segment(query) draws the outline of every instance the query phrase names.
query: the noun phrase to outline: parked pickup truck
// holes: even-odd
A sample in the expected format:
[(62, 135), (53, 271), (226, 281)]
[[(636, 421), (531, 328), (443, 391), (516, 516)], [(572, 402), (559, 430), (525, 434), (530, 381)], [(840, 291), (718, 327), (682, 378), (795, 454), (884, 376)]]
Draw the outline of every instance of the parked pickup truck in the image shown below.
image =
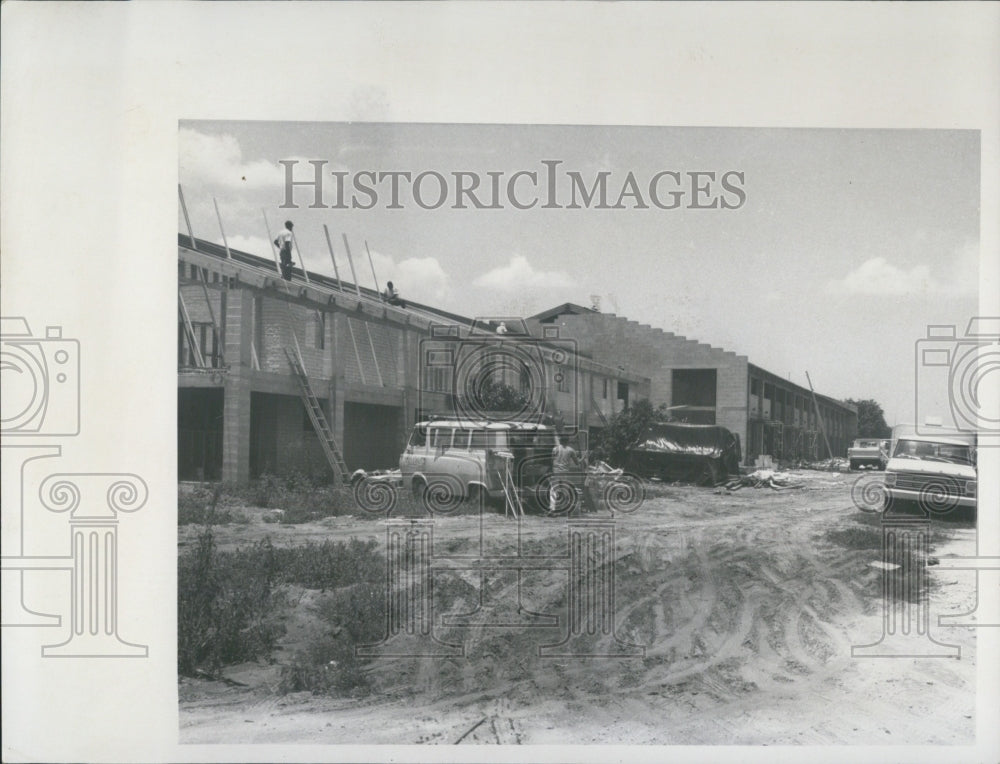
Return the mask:
[(920, 433), (913, 425), (898, 425), (893, 431), (891, 457), (885, 472), (886, 510), (915, 504), (922, 513), (930, 512), (935, 514), (975, 512), (977, 503), (977, 442), (975, 433), (942, 430), (938, 434), (926, 428)]
[(889, 441), (877, 439), (856, 439), (848, 450), (849, 468), (854, 470), (864, 466), (874, 466), (883, 471), (889, 460)]

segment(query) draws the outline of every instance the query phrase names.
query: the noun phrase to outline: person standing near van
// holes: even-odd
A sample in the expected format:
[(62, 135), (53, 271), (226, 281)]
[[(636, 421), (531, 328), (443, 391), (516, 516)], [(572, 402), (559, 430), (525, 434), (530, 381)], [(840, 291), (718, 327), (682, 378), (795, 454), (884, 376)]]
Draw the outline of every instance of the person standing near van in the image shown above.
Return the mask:
[(577, 476), (581, 469), (581, 462), (577, 453), (573, 448), (565, 444), (565, 438), (557, 435), (556, 444), (552, 452), (552, 477), (549, 490), (549, 512), (553, 514), (556, 510), (557, 492), (560, 486), (567, 486), (575, 492), (575, 485), (573, 480), (574, 472)]

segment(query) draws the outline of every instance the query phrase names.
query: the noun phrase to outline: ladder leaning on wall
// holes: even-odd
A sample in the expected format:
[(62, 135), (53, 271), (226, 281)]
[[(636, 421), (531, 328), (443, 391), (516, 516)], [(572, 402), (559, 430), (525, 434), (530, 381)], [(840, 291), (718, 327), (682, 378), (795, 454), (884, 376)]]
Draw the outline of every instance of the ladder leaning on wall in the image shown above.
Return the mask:
[(347, 483), (350, 477), (348, 470), (332, 431), (329, 426), (320, 404), (312, 390), (302, 358), (298, 341), (293, 332), (294, 352), (286, 347), (285, 352), (295, 375), (299, 383), (302, 399), (314, 429), (318, 436), (326, 458), (331, 468), (343, 483)]

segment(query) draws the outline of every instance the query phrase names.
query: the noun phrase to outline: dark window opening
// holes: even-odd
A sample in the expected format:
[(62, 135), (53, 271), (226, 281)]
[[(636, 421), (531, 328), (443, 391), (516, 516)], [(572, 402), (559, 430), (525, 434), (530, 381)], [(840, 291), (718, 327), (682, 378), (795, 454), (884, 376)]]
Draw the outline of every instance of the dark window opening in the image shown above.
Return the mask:
[(716, 409), (717, 369), (675, 369), (672, 373), (672, 405), (674, 418), (682, 422), (702, 424), (715, 424)]

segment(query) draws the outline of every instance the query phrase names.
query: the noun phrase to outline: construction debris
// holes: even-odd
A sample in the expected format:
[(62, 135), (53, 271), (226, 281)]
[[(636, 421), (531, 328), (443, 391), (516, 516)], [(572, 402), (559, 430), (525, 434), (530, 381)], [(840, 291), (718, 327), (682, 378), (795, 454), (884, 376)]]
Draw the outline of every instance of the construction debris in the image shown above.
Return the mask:
[(776, 490), (783, 490), (801, 488), (806, 484), (799, 482), (792, 482), (796, 476), (771, 470), (758, 470), (747, 475), (741, 476), (726, 483), (724, 487), (730, 491), (739, 490), (744, 487), (761, 488), (766, 487)]
[(357, 469), (351, 474), (350, 483), (352, 486), (362, 481), (386, 483), (396, 486), (402, 486), (402, 476), (400, 470), (381, 470), (367, 471), (363, 469)]
[(847, 459), (842, 457), (834, 457), (820, 461), (802, 461), (798, 462), (794, 465), (796, 468), (826, 471), (841, 472), (848, 471), (849, 464)]

